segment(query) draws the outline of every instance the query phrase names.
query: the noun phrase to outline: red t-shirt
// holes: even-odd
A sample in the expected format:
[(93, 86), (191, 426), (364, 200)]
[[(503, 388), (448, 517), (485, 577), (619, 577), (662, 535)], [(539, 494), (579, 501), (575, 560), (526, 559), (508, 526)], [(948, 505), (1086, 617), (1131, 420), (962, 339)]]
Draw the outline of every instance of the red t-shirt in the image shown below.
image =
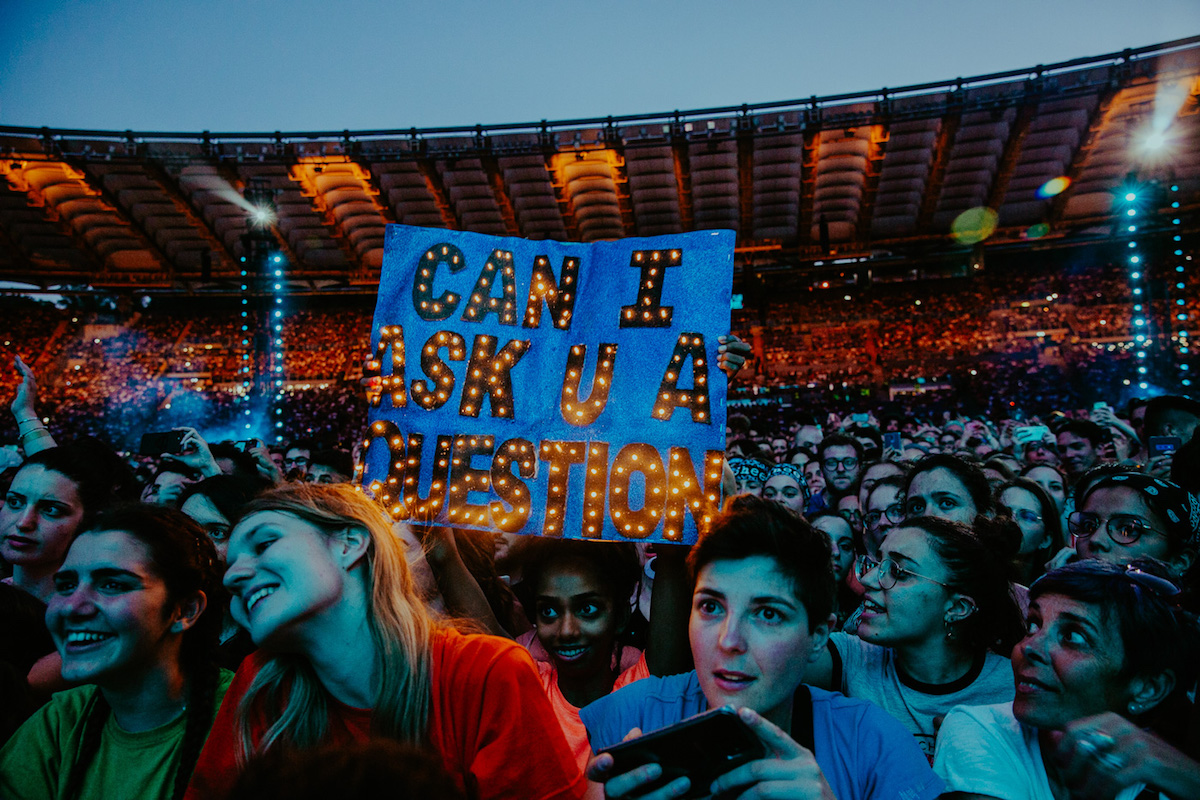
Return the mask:
[[(552, 800), (582, 798), (588, 784), (568, 747), (528, 654), (517, 644), (498, 637), (462, 634), (448, 629), (435, 634), (432, 644), (431, 678), (432, 690), (427, 741), (459, 788), (473, 799)], [(226, 796), (239, 776), (236, 710), (249, 685), (268, 657), (258, 651), (245, 660), (229, 688), (196, 767), (184, 800), (220, 800)], [(330, 699), (329, 742), (362, 742), (370, 738), (370, 710), (350, 707)], [(252, 735), (259, 737), (267, 726), (255, 724)]]

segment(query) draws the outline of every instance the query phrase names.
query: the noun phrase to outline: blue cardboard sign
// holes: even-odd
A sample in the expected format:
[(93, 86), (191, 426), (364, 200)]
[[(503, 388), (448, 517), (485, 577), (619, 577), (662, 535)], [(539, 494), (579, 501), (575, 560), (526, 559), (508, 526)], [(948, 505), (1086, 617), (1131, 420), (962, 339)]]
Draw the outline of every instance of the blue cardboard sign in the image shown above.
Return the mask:
[(718, 338), (729, 331), (734, 232), (715, 231), (587, 244), (539, 241), (389, 224), (372, 335), (372, 371), (381, 377), (373, 391), (362, 466), (356, 478), (399, 519), (513, 533), (595, 539), (691, 542), (719, 505), (725, 430), (726, 378), (717, 366)]

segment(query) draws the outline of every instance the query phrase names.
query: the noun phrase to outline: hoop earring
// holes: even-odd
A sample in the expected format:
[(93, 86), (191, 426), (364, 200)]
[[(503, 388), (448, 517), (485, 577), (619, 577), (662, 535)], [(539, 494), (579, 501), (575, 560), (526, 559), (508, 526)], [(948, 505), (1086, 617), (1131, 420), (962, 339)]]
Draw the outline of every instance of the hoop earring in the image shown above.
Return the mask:
[(949, 641), (955, 641), (957, 637), (957, 633), (953, 624), (949, 617), (944, 617), (944, 626), (946, 639)]

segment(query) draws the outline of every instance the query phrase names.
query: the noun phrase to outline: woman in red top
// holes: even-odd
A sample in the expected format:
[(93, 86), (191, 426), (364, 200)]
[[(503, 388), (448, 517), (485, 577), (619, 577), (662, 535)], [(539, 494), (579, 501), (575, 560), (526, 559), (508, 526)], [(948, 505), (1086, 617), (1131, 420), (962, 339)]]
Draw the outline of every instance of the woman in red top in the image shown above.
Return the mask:
[(276, 490), (251, 503), (229, 537), (225, 583), (232, 594), (231, 611), (262, 649), (244, 662), (230, 688), (196, 768), (187, 797), (191, 800), (225, 797), (249, 758), (270, 749), (304, 750), (322, 743), (355, 742), (379, 736), (431, 749), (439, 755), (448, 773), (470, 798), (579, 798), (587, 785), (566, 744), (528, 655), (515, 643), (489, 636), (461, 634), (435, 621), (422, 604), (412, 582), (400, 544), (381, 508), (348, 485), (295, 485)]

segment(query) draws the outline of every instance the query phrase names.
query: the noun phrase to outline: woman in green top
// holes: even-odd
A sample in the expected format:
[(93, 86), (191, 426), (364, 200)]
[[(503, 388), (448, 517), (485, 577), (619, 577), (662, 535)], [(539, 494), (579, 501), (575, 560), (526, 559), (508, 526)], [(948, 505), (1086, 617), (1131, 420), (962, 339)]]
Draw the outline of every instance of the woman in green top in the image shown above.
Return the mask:
[(182, 513), (162, 506), (129, 505), (101, 513), (93, 525), (75, 538), (60, 569), (54, 574), (54, 592), (49, 598), (46, 621), (61, 658), (63, 678), (84, 685), (58, 694), (19, 729), (0, 752), (0, 796), (25, 798), (181, 798), (231, 674), (219, 672), (211, 660), (220, 628), (220, 614), (204, 613), (208, 606), (220, 607), (221, 578), (215, 549), (201, 528)]

